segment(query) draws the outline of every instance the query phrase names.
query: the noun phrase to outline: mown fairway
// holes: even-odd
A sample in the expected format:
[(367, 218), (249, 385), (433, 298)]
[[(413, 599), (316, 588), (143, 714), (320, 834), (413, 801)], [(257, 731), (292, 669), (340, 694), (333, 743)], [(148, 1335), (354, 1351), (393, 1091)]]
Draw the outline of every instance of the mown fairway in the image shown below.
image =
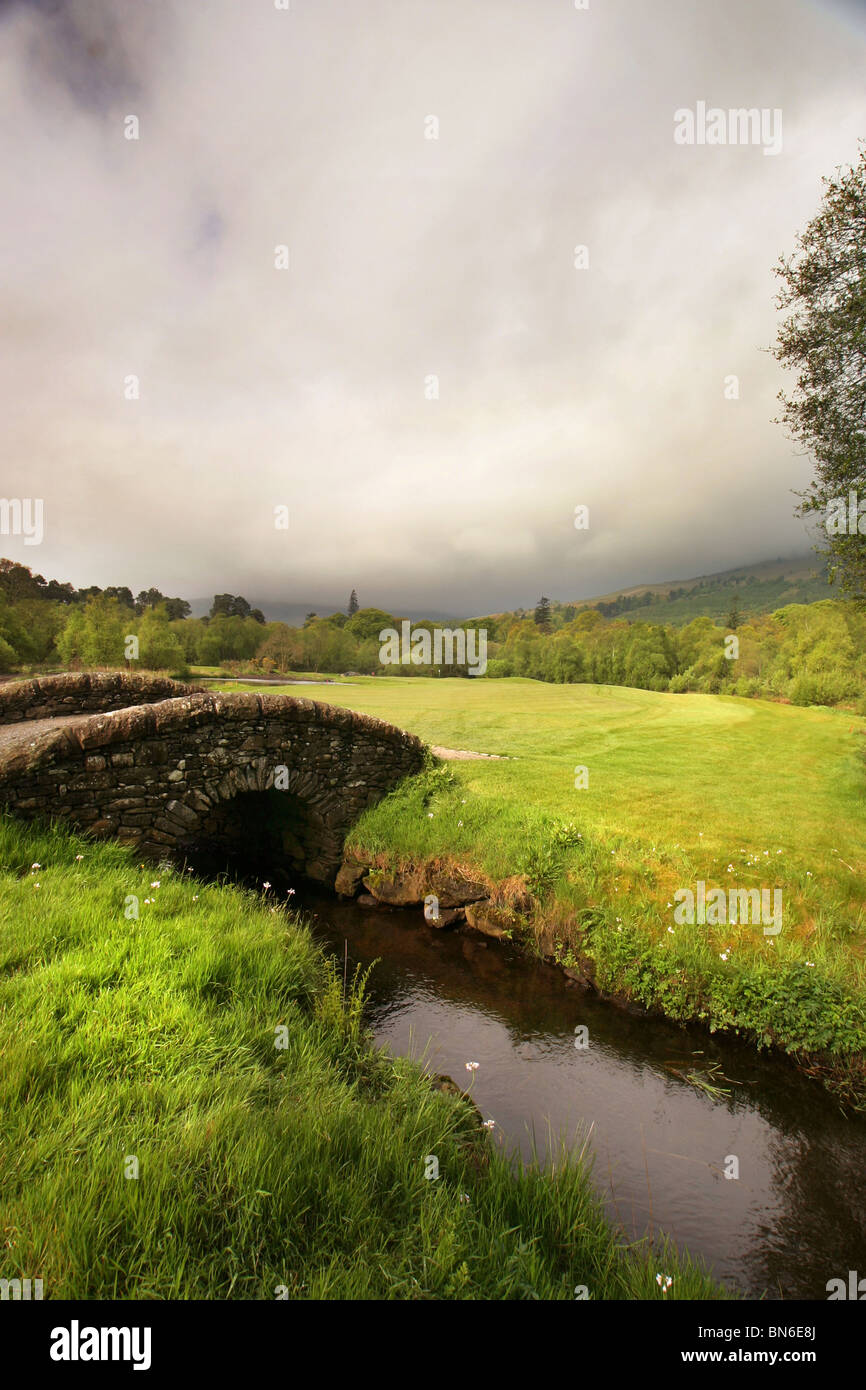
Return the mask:
[[(286, 692), (349, 707), (390, 721), (439, 746), (505, 755), (509, 762), (450, 762), (450, 769), (473, 801), (461, 815), (463, 833), (448, 820), (402, 828), (400, 848), (430, 852), (477, 851), (492, 872), (514, 872), (507, 853), (521, 848), (526, 818), (535, 812), (575, 821), (586, 837), (661, 866), (671, 852), (707, 881), (756, 856), (773, 864), (760, 881), (793, 889), (818, 911), (818, 885), (846, 898), (857, 914), (866, 884), (866, 742), (866, 721), (850, 713), (709, 695), (670, 695), (620, 687), (553, 685), (517, 679), (494, 681), (375, 678), (348, 685), (286, 686)], [(588, 788), (575, 790), (575, 767), (588, 769)]]
[[(375, 714), (447, 748), (505, 755), (509, 762), (449, 761), (450, 777), (431, 778), (423, 788), (393, 796), (363, 817), (354, 840), (373, 852), (407, 858), (448, 856), (500, 879), (523, 872), (545, 902), (544, 945), (567, 952), (582, 912), (590, 912), (607, 933), (595, 937), (596, 954), (606, 940), (612, 980), (659, 1004), (674, 975), (701, 982), (697, 997), (678, 1003), (665, 999), (666, 1011), (754, 1029), (796, 1048), (862, 1048), (866, 1016), (862, 1006), (866, 841), (863, 719), (850, 713), (710, 695), (670, 695), (629, 688), (547, 684), (524, 680), (437, 680), (379, 677), (338, 684), (287, 686), (285, 691)], [(782, 888), (784, 928), (777, 939), (765, 936), (760, 925), (673, 926), (673, 892), (701, 881), (724, 888)], [(708, 980), (733, 975), (742, 967), (759, 993), (767, 987), (753, 972), (809, 971), (786, 984), (771, 1020), (708, 1001)], [(626, 938), (663, 952), (666, 982), (638, 983), (622, 974), (635, 954)], [(575, 789), (575, 768), (588, 769), (588, 788)], [(825, 982), (833, 982), (833, 999), (820, 999)]]

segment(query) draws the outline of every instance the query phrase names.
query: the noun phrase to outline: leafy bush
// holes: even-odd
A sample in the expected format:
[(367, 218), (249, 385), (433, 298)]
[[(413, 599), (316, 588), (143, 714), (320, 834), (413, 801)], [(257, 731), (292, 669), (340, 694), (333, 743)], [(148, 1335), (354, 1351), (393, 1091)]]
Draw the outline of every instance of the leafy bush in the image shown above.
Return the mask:
[(572, 822), (557, 822), (552, 825), (545, 839), (531, 845), (524, 861), (522, 870), (527, 886), (536, 898), (544, 898), (564, 872), (564, 861), (568, 850), (582, 844), (582, 834)]
[(16, 669), (19, 663), (19, 659), (16, 653), (10, 644), (0, 635), (0, 672), (10, 672)]
[(800, 705), (834, 705), (857, 694), (858, 683), (855, 677), (847, 672), (832, 670), (800, 674), (791, 682), (788, 694), (793, 704)]

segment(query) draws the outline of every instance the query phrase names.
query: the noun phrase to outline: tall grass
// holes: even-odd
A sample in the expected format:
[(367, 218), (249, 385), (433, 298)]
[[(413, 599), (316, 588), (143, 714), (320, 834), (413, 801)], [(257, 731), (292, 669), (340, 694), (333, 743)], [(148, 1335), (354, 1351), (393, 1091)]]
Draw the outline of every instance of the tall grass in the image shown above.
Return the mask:
[[(125, 849), (2, 819), (0, 829), (0, 1277), (42, 1278), (47, 1299), (292, 1298), (367, 1299), (573, 1299), (579, 1285), (593, 1298), (714, 1298), (723, 1294), (706, 1275), (670, 1250), (627, 1246), (607, 1224), (580, 1160), (564, 1159), (551, 1169), (513, 1164), (490, 1146), (470, 1105), (434, 1090), (415, 1065), (373, 1050), (361, 1024), (363, 977), (351, 981), (320, 951), (303, 922), (239, 888), (204, 884), (177, 870), (139, 866)], [(675, 1277), (665, 1296), (654, 1279), (658, 1269)], [(439, 1180), (426, 1179), (431, 1155), (439, 1161)]]

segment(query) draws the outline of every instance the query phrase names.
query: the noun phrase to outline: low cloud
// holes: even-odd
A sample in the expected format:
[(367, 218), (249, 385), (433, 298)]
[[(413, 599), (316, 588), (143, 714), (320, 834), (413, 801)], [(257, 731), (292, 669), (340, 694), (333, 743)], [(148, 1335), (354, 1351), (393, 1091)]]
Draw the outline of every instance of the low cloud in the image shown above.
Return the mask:
[[(3, 385), (3, 495), (44, 499), (45, 539), (38, 549), (4, 536), (2, 550), (50, 577), (198, 595), (218, 588), (267, 600), (341, 603), (354, 585), (365, 602), (464, 614), (530, 602), (540, 592), (571, 599), (646, 579), (684, 577), (809, 547), (793, 493), (807, 484), (811, 469), (772, 421), (782, 377), (767, 350), (776, 329), (772, 267), (819, 205), (821, 176), (854, 159), (866, 127), (864, 23), (850, 6), (783, 0), (699, 8), (686, 0), (570, 8), (565, 0), (355, 4), (352, 0), (255, 6), (44, 2), (0, 7), (0, 110), (6, 187)], [(697, 104), (782, 111), (783, 148), (771, 159), (757, 146), (685, 146), (674, 143), (674, 112)], [(590, 507), (590, 530), (574, 530), (575, 505)], [(275, 246), (288, 246), (289, 270), (274, 269)], [(289, 530), (274, 528), (277, 505), (289, 506)], [(124, 138), (127, 116), (138, 118), (139, 139)], [(123, 396), (129, 376), (139, 378), (138, 400)], [(588, 268), (575, 269), (577, 246), (588, 247)], [(739, 396), (726, 400), (725, 381), (735, 375)]]

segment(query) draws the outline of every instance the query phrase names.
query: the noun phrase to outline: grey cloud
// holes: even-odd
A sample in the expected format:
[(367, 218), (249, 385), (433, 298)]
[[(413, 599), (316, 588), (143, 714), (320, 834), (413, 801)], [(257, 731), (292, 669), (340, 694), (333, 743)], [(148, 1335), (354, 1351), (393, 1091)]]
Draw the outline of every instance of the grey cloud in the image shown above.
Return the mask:
[[(547, 593), (571, 598), (646, 579), (687, 576), (808, 547), (792, 494), (811, 472), (772, 420), (781, 379), (767, 348), (775, 331), (773, 264), (818, 205), (821, 176), (854, 157), (865, 128), (863, 20), (850, 7), (789, 0), (696, 7), (691, 0), (625, 0), (576, 12), (565, 0), (408, 3), (294, 3), (290, 12), (232, 3), (86, 4), (6, 6), (0, 55), (0, 112), (7, 201), (2, 250), (15, 269), (0, 297), (6, 340), (2, 352), (4, 495), (44, 496), (47, 538), (39, 550), (4, 537), (2, 549), (45, 573), (79, 582), (153, 584), (192, 596), (214, 589), (253, 593), (260, 599), (341, 602), (354, 584), (365, 599), (446, 612), (487, 611)], [(673, 111), (698, 101), (783, 109), (784, 150), (771, 159), (755, 148), (683, 148), (673, 144)], [(123, 139), (122, 116), (141, 112), (141, 140)], [(575, 504), (591, 506), (591, 531), (574, 532)], [(290, 532), (274, 531), (273, 506), (290, 507)], [(123, 400), (123, 379), (140, 376), (141, 400)], [(290, 270), (274, 270), (274, 246), (289, 245)], [(576, 244), (589, 246), (590, 269), (574, 270)], [(740, 377), (740, 400), (723, 399), (727, 375)], [(424, 140), (427, 115), (439, 117), (439, 140)], [(439, 400), (424, 397), (429, 376), (439, 377)]]

